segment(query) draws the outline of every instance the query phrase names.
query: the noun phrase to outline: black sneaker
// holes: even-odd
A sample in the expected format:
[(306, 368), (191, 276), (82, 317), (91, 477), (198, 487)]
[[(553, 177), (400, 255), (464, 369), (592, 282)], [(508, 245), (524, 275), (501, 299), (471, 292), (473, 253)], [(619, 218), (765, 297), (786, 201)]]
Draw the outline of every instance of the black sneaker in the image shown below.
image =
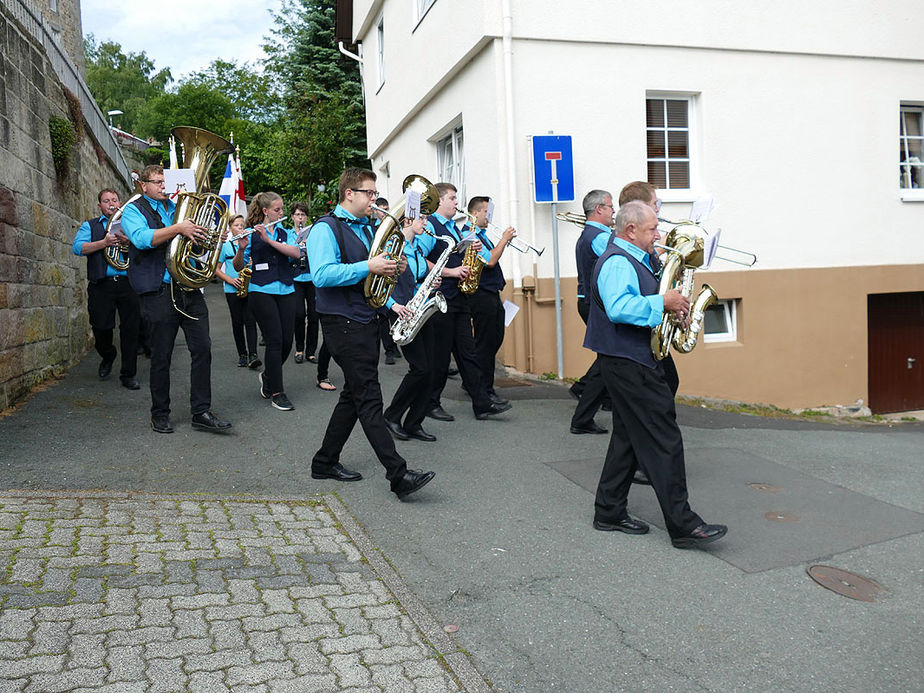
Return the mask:
[(262, 366), (262, 362), (256, 353), (251, 353), (248, 358), (249, 359), (247, 365), (250, 369), (255, 370)]
[(243, 354), (239, 356), (238, 367), (247, 367), (249, 363), (249, 359), (247, 355)]
[(277, 409), (283, 411), (289, 411), (294, 410), (294, 406), (284, 393), (280, 393), (272, 396), (272, 406)]
[(269, 399), (270, 395), (266, 388), (265, 381), (264, 372), (258, 373), (258, 378), (260, 385), (260, 394), (263, 399)]

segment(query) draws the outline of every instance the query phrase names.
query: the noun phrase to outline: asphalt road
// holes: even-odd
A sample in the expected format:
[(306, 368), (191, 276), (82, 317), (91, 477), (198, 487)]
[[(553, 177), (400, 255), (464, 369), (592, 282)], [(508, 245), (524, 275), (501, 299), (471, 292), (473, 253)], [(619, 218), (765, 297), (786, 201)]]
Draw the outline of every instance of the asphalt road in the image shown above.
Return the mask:
[[(609, 437), (569, 435), (567, 427), (574, 403), (557, 384), (531, 383), (502, 389), (515, 408), (493, 421), (477, 422), (456, 381), (450, 381), (443, 404), (458, 420), (425, 424), (440, 441), (398, 443), (411, 467), (436, 470), (435, 481), (403, 504), (396, 499), (358, 426), (343, 453), (343, 463), (367, 477), (355, 485), (311, 480), (309, 466), (337, 396), (314, 388), (315, 366), (287, 361), (284, 375), (295, 412), (279, 412), (259, 397), (256, 374), (237, 367), (226, 306), (215, 285), (210, 287), (213, 411), (234, 423), (234, 434), (221, 437), (191, 430), (188, 413), (188, 357), (180, 336), (174, 356), (173, 394), (175, 434), (167, 436), (150, 431), (146, 360), (140, 358), (142, 390), (135, 393), (96, 378), (98, 358), (92, 351), (61, 380), (41, 390), (0, 421), (0, 489), (94, 489), (271, 496), (298, 499), (334, 489), (428, 610), (441, 622), (460, 626), (454, 638), (497, 691), (536, 691), (920, 690), (924, 669), (921, 604), (924, 593), (924, 425), (873, 426), (782, 421), (679, 407), (686, 446), (691, 504), (707, 521), (729, 524), (729, 535), (709, 552), (672, 549), (649, 488), (635, 487), (629, 511), (655, 524), (644, 537), (593, 531), (593, 487)], [(805, 569), (820, 562), (874, 581), (883, 588), (875, 602), (853, 601), (810, 580)], [(405, 368), (403, 361), (379, 368), (386, 398), (394, 391)], [(342, 383), (338, 368), (331, 367), (334, 384)]]

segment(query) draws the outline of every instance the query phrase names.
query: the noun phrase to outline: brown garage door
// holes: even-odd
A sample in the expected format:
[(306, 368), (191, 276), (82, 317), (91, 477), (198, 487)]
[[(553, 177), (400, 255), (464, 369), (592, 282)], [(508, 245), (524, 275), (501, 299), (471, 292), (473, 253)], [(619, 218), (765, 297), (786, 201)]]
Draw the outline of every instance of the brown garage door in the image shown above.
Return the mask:
[(924, 409), (924, 292), (868, 295), (868, 340), (869, 406), (874, 413), (906, 411)]

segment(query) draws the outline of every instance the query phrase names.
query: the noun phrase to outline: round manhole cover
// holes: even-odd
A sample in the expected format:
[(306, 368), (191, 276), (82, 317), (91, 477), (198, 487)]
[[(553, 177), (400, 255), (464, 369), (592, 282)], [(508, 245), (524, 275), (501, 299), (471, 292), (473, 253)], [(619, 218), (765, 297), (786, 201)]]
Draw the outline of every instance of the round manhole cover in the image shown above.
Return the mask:
[(759, 491), (769, 492), (773, 492), (780, 491), (782, 487), (780, 487), (765, 483), (748, 483), (749, 488)]
[(765, 518), (771, 521), (778, 522), (786, 522), (790, 523), (799, 521), (796, 515), (783, 511), (771, 511), (764, 514)]
[(824, 587), (838, 594), (857, 600), (874, 603), (876, 595), (885, 589), (874, 582), (844, 570), (829, 566), (819, 565), (813, 565), (807, 571), (810, 577)]

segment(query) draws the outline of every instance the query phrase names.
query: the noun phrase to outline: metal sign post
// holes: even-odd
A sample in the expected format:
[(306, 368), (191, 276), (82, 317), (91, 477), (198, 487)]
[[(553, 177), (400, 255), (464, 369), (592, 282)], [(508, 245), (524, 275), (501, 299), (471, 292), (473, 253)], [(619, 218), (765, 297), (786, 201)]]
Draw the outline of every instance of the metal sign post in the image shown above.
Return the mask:
[(563, 363), (563, 336), (560, 273), (558, 223), (556, 217), (558, 201), (573, 201), (574, 195), (573, 160), (572, 155), (571, 136), (533, 136), (534, 170), (536, 203), (551, 203), (553, 243), (557, 360), (557, 375), (560, 380), (564, 377)]

